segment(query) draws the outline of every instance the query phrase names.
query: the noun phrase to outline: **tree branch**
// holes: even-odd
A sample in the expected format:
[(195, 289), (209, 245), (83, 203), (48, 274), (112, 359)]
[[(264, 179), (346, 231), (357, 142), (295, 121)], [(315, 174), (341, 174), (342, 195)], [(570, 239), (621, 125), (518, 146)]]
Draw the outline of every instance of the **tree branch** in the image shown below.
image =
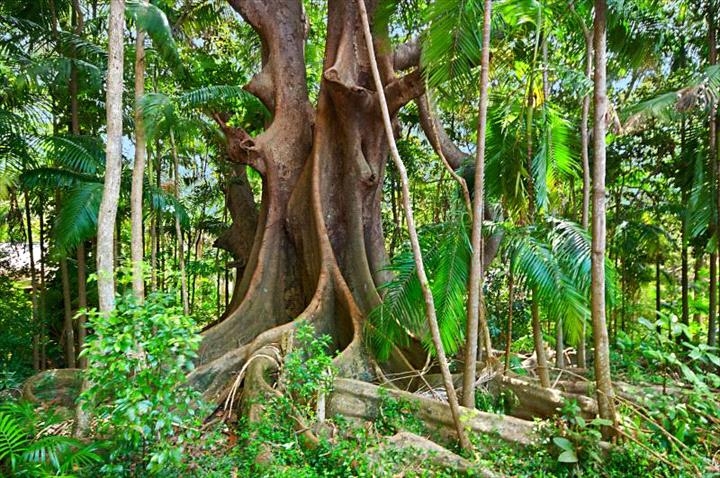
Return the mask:
[(393, 66), (396, 71), (400, 71), (415, 67), (419, 67), (421, 52), (421, 47), (419, 39), (415, 38), (407, 42), (396, 47), (393, 53)]
[(215, 113), (211, 116), (216, 121), (223, 131), (227, 140), (227, 151), (229, 161), (238, 164), (245, 164), (250, 166), (264, 176), (266, 172), (266, 167), (265, 156), (260, 147), (257, 146), (254, 140), (243, 128), (234, 127), (227, 125), (227, 114)]
[(402, 77), (392, 81), (385, 86), (385, 94), (387, 98), (390, 114), (393, 115), (403, 106), (413, 99), (425, 94), (425, 82), (419, 69), (415, 69), (414, 71)]
[(461, 150), (452, 140), (448, 135), (431, 108), (426, 95), (421, 95), (415, 100), (418, 107), (421, 126), (434, 150), (445, 157), (453, 169), (458, 169), (469, 155)]

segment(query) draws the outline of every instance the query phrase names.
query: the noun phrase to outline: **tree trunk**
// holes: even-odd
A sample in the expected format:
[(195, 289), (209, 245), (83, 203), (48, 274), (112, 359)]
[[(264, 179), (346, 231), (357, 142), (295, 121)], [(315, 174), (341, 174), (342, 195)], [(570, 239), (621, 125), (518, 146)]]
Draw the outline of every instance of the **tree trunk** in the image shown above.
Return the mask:
[(30, 265), (31, 281), (31, 291), (32, 313), (34, 331), (33, 338), (33, 366), (36, 371), (40, 371), (40, 354), (41, 340), (38, 307), (36, 269), (34, 255), (34, 245), (33, 241), (30, 203), (27, 191), (24, 191), (24, 200), (25, 218), (27, 226), (26, 236), (28, 248)]
[[(139, 104), (140, 100), (144, 94), (145, 84), (145, 52), (144, 48), (145, 32), (138, 27), (136, 35), (135, 68), (134, 66), (135, 80), (135, 155), (132, 175), (131, 198), (131, 253), (133, 294), (138, 301), (143, 301), (145, 292), (145, 285), (143, 269), (144, 255), (143, 198), (144, 173), (146, 158), (146, 144), (144, 123)], [(142, 4), (147, 5), (147, 0), (143, 0)]]
[[(78, 300), (78, 306), (80, 310), (77, 319), (77, 325), (78, 335), (77, 339), (78, 347), (78, 352), (83, 350), (86, 337), (86, 315), (83, 311), (88, 308), (87, 297), (86, 253), (84, 241), (77, 246), (76, 255), (77, 253), (77, 260)], [(87, 368), (87, 359), (84, 355), (78, 358), (78, 368)]]
[(514, 280), (512, 270), (508, 266), (508, 299), (507, 324), (505, 354), (504, 373), (508, 373), (510, 362), (510, 355), (512, 340), (512, 335), (514, 296)]
[(46, 272), (46, 263), (47, 257), (46, 252), (46, 226), (44, 218), (44, 214), (45, 200), (44, 195), (40, 195), (39, 229), (40, 263), (40, 273), (39, 286), (40, 290), (39, 297), (38, 323), (39, 349), (39, 368), (43, 370), (47, 368), (46, 344), (47, 314), (47, 293), (45, 280)]
[(73, 325), (73, 321), (69, 275), (67, 257), (62, 257), (59, 261), (61, 274), (61, 278), (63, 298), (63, 306), (64, 314), (63, 331), (65, 359), (65, 364), (67, 368), (75, 368), (75, 342)]
[[(684, 187), (681, 194), (681, 204), (683, 205), (680, 212), (681, 216), (681, 321), (685, 326), (689, 326), (690, 317), (689, 310), (689, 282), (688, 219), (689, 211), (687, 207), (689, 200), (689, 195), (688, 188)], [(682, 170), (686, 170), (689, 166), (689, 161), (685, 161), (688, 154), (686, 142), (686, 117), (683, 115), (681, 126), (681, 137), (680, 162)], [(690, 340), (689, 336), (682, 334), (677, 337), (678, 341), (685, 340)]]
[[(712, 188), (715, 192), (716, 212), (711, 219), (710, 230), (711, 234), (718, 235), (720, 207), (720, 152), (718, 146), (720, 133), (717, 102), (713, 102), (710, 109), (709, 126), (709, 161), (713, 175)], [(720, 241), (718, 241), (717, 248), (710, 256), (710, 279), (708, 327), (708, 345), (715, 346), (717, 342), (718, 316), (720, 309), (717, 302), (718, 272), (717, 262), (720, 255)], [(717, 17), (713, 2), (708, 2), (707, 22), (708, 30), (709, 64), (713, 65), (717, 64)]]
[(115, 227), (120, 188), (121, 168), (122, 115), (124, 28), (124, 0), (111, 0), (110, 7), (108, 64), (106, 105), (107, 127), (106, 164), (104, 190), (98, 217), (97, 258), (97, 266), (99, 309), (102, 314), (107, 314), (114, 309), (115, 301), (114, 258), (114, 243)]
[(661, 260), (659, 254), (657, 254), (655, 262), (655, 311), (656, 321), (659, 321), (661, 318)]
[[(181, 283), (181, 296), (184, 314), (189, 316), (189, 301), (187, 279), (185, 267), (184, 239), (178, 214), (176, 212), (175, 217), (175, 226), (177, 245), (177, 257), (179, 268)], [(174, 188), (176, 201), (180, 202), (180, 181), (179, 158), (174, 136), (174, 132), (170, 130), (170, 139), (174, 165)]]
[[(605, 143), (606, 131), (606, 118), (608, 103), (606, 81), (606, 49), (607, 9), (606, 0), (595, 0), (594, 37), (594, 50), (595, 54), (594, 69), (594, 124), (593, 141), (594, 155), (593, 178), (592, 245), (591, 311), (592, 315), (594, 344), (595, 372), (599, 413), (601, 418), (612, 420), (613, 424), (617, 427), (617, 417), (615, 413), (614, 394), (610, 373), (609, 352), (609, 343), (606, 323), (605, 294), (606, 202), (605, 197), (606, 151)], [(606, 427), (603, 432), (607, 436), (612, 435), (612, 428)]]
[[(485, 140), (487, 121), (489, 73), (490, 57), (491, 13), (492, 5), (491, 0), (484, 0), (484, 12), (482, 45), (479, 112), (478, 110), (477, 148), (475, 162), (474, 189), (472, 204), (472, 220), (471, 243), (472, 251), (468, 289), (467, 318), (465, 360), (465, 368), (463, 376), (463, 389), (462, 402), (465, 407), (475, 408), (476, 357), (478, 356), (478, 334), (480, 329), (487, 331), (483, 288), (484, 276), (483, 260), (484, 256), (483, 245), (484, 196), (485, 156)], [(492, 355), (491, 345), (483, 332), (483, 345), (485, 356), (490, 359)]]
[[(700, 301), (700, 271), (703, 265), (703, 252), (697, 248), (693, 248), (696, 255), (693, 270), (693, 282), (692, 280), (693, 299), (696, 304)], [(693, 316), (693, 321), (696, 325), (697, 331), (694, 337), (694, 342), (699, 343), (700, 342), (701, 324), (701, 315), (696, 306)]]
[[(540, 320), (539, 305), (537, 301), (534, 297), (531, 300), (531, 315), (534, 344), (537, 358), (537, 373), (542, 387), (546, 388), (550, 388), (551, 386), (548, 366)], [(533, 296), (536, 294), (533, 291)]]

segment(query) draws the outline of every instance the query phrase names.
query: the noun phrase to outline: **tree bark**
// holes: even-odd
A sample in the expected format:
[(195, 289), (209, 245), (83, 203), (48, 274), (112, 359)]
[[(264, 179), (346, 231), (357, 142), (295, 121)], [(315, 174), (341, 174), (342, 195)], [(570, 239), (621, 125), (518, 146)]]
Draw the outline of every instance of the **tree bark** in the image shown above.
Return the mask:
[[(478, 110), (477, 147), (475, 162), (474, 188), (472, 206), (472, 217), (471, 244), (472, 251), (468, 289), (466, 341), (465, 354), (465, 368), (463, 376), (463, 405), (468, 408), (475, 408), (475, 387), (479, 330), (487, 331), (483, 286), (484, 279), (483, 248), (484, 193), (485, 167), (485, 140), (487, 120), (490, 54), (491, 18), (492, 0), (485, 0), (484, 7), (480, 86), (479, 84), (480, 97)], [(482, 347), (487, 358), (492, 356), (491, 345), (483, 332)]]
[(124, 28), (124, 0), (111, 0), (110, 7), (106, 109), (107, 130), (106, 163), (104, 190), (98, 217), (97, 264), (99, 309), (101, 314), (109, 314), (115, 307), (114, 255), (114, 236), (120, 188), (121, 168), (122, 115)]
[[(595, 107), (593, 140), (594, 158), (593, 173), (592, 230), (591, 307), (593, 327), (595, 367), (595, 373), (597, 385), (597, 398), (600, 417), (611, 420), (617, 427), (617, 418), (615, 411), (613, 387), (610, 374), (609, 344), (606, 321), (605, 298), (606, 202), (605, 196), (606, 152), (605, 140), (606, 134), (606, 117), (608, 105), (606, 81), (606, 49), (607, 9), (606, 0), (595, 0), (594, 37), (594, 103)], [(603, 432), (607, 436), (612, 435), (612, 428), (606, 427)]]
[[(144, 172), (147, 152), (144, 123), (139, 103), (144, 94), (145, 84), (145, 51), (144, 46), (145, 32), (136, 26), (136, 46), (134, 71), (135, 75), (135, 155), (132, 175), (131, 196), (131, 246), (132, 280), (133, 294), (140, 303), (144, 298), (145, 292), (145, 284), (143, 268), (144, 256), (143, 199)], [(142, 4), (147, 5), (147, 0), (143, 0)]]

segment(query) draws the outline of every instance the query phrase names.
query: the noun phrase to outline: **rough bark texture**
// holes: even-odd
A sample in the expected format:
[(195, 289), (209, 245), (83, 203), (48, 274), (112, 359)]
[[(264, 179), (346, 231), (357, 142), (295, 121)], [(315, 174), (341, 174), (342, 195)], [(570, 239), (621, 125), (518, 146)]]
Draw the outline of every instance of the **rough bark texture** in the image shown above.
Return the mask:
[[(137, 300), (142, 301), (144, 297), (145, 289), (143, 269), (144, 253), (144, 237), (142, 204), (143, 200), (143, 187), (146, 156), (146, 144), (145, 129), (141, 110), (139, 104), (140, 100), (144, 94), (145, 86), (145, 51), (144, 46), (145, 32), (138, 28), (136, 38), (135, 67), (134, 65), (135, 81), (135, 153), (132, 177), (131, 196), (131, 245), (132, 279), (133, 293)], [(143, 4), (147, 4), (147, 0), (143, 0)]]
[(106, 108), (107, 124), (106, 164), (104, 190), (98, 217), (97, 265), (99, 309), (101, 313), (108, 313), (114, 308), (115, 300), (114, 271), (114, 244), (115, 222), (120, 189), (121, 159), (122, 118), (124, 27), (124, 0), (111, 0), (110, 7)]
[[(595, 79), (594, 98), (594, 129), (593, 146), (594, 150), (592, 231), (591, 306), (593, 328), (595, 363), (594, 363), (597, 386), (597, 397), (600, 416), (617, 424), (617, 418), (615, 413), (614, 396), (610, 373), (608, 332), (606, 322), (605, 293), (606, 208), (605, 199), (605, 183), (606, 149), (605, 145), (607, 104), (606, 73), (606, 22), (607, 6), (605, 0), (595, 0), (594, 41), (595, 60), (594, 65)], [(611, 431), (606, 429), (606, 435)]]
[(477, 148), (475, 160), (474, 190), (473, 194), (471, 243), (472, 251), (468, 289), (466, 342), (462, 405), (469, 408), (475, 408), (475, 380), (478, 351), (478, 330), (483, 329), (483, 348), (487, 357), (491, 356), (491, 345), (485, 335), (487, 328), (483, 290), (484, 275), (482, 226), (484, 218), (485, 140), (487, 120), (490, 51), (491, 17), (492, 4), (490, 0), (486, 0), (484, 4), (483, 35), (482, 44), (479, 113), (477, 133)]

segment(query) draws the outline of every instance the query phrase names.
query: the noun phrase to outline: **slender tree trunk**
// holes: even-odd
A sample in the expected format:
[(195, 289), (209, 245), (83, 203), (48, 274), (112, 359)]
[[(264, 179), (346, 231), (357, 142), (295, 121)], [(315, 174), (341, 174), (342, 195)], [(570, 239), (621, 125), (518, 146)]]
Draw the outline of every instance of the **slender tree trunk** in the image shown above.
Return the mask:
[[(703, 256), (702, 251), (695, 249), (694, 250), (696, 255), (694, 263), (692, 287), (693, 291), (693, 300), (697, 303), (700, 299), (699, 289), (700, 279), (700, 271), (703, 265)], [(694, 339), (696, 343), (700, 343), (701, 323), (701, 315), (698, 309), (696, 307), (693, 316), (693, 321), (697, 327), (697, 332), (695, 335)]]
[(65, 363), (67, 368), (75, 368), (75, 340), (73, 326), (73, 321), (69, 275), (67, 257), (62, 257), (59, 262), (60, 263), (61, 277), (63, 296), (63, 306), (64, 314), (63, 333), (65, 342), (64, 352), (65, 350)]
[[(549, 371), (543, 338), (540, 319), (539, 305), (533, 296), (531, 299), (531, 315), (532, 325), (534, 344), (536, 352), (537, 362), (537, 372), (542, 387), (546, 388), (550, 388), (551, 384), (550, 382)], [(534, 291), (532, 295), (536, 295)]]
[(467, 319), (465, 358), (465, 368), (463, 378), (463, 406), (470, 408), (475, 408), (476, 357), (478, 356), (478, 330), (483, 329), (483, 342), (482, 347), (488, 360), (493, 356), (489, 339), (485, 337), (487, 329), (483, 288), (484, 277), (483, 250), (484, 189), (485, 157), (485, 140), (487, 121), (489, 72), (490, 57), (491, 14), (492, 4), (491, 0), (485, 0), (484, 5), (483, 36), (481, 63), (480, 91), (477, 148), (475, 163), (474, 188), (472, 206), (472, 223), (471, 240), (472, 254), (471, 258), (467, 310), (468, 314)]
[(45, 200), (43, 195), (40, 200), (39, 229), (40, 261), (40, 276), (39, 285), (40, 289), (39, 298), (39, 311), (38, 316), (39, 320), (40, 354), (40, 369), (47, 369), (46, 344), (47, 304), (45, 276), (46, 272), (45, 265), (46, 267), (46, 227), (44, 217)]
[[(606, 132), (606, 117), (608, 105), (606, 81), (606, 49), (607, 9), (606, 0), (595, 0), (594, 39), (595, 60), (594, 65), (594, 129), (593, 142), (594, 154), (593, 177), (592, 246), (592, 278), (591, 307), (593, 327), (595, 366), (598, 406), (600, 417), (611, 420), (617, 427), (617, 417), (615, 411), (613, 387), (610, 374), (609, 344), (606, 321), (605, 298), (606, 202), (605, 196), (606, 152), (605, 142)], [(612, 433), (612, 429), (606, 428), (603, 433), (609, 437)]]
[[(145, 292), (145, 285), (143, 269), (144, 258), (143, 199), (144, 172), (147, 153), (144, 124), (140, 104), (145, 88), (145, 51), (144, 47), (145, 33), (138, 26), (136, 35), (135, 70), (135, 156), (132, 176), (131, 197), (131, 250), (133, 294), (138, 301), (143, 301)], [(142, 4), (147, 6), (147, 0), (143, 0)]]
[(29, 255), (31, 279), (31, 291), (32, 313), (34, 331), (33, 338), (33, 366), (36, 371), (40, 371), (40, 354), (41, 340), (38, 307), (36, 268), (34, 256), (30, 201), (26, 190), (24, 193), (24, 200), (25, 218), (27, 226), (27, 233), (26, 235)]
[(433, 297), (430, 288), (428, 279), (426, 275), (412, 211), (407, 172), (402, 162), (396, 145), (388, 106), (384, 92), (384, 88), (376, 60), (374, 47), (367, 12), (364, 0), (357, 0), (358, 8), (364, 33), (366, 46), (382, 114), (385, 131), (390, 148), (392, 158), (400, 177), (406, 221), (417, 272), (423, 293), (426, 311), (426, 316), (431, 333), (432, 340), (435, 347), (450, 407), (461, 447), (465, 450), (469, 450), (471, 446), (464, 429), (460, 414), (460, 408), (444, 349), (440, 336)]
[[(84, 346), (86, 333), (85, 326), (85, 321), (86, 317), (83, 311), (87, 308), (86, 272), (85, 249), (84, 243), (82, 242), (76, 247), (77, 267), (78, 295), (78, 305), (80, 312), (75, 325), (77, 330), (77, 346), (73, 353), (77, 356)], [(77, 68), (73, 64), (71, 72), (70, 90), (71, 110), (71, 131), (73, 135), (77, 136), (81, 135), (80, 122), (79, 100), (78, 96), (79, 84), (77, 74)], [(83, 36), (84, 19), (80, 3), (80, 0), (73, 0), (72, 4), (73, 20), (76, 36), (81, 37)], [(77, 357), (76, 362), (80, 368), (85, 368), (87, 361), (85, 357)]]
[[(152, 291), (156, 292), (159, 288), (160, 279), (158, 273), (160, 246), (160, 232), (161, 216), (159, 211), (154, 211), (152, 215), (151, 234), (151, 283)], [(155, 184), (158, 191), (161, 189), (161, 159), (159, 147), (157, 143), (154, 151), (156, 159)]]
[(505, 356), (504, 373), (508, 373), (510, 362), (510, 355), (512, 340), (513, 313), (514, 309), (514, 279), (512, 271), (508, 267), (508, 304), (507, 317)]
[[(689, 201), (689, 195), (687, 188), (683, 188), (681, 195), (681, 202), (683, 206), (680, 213), (681, 215), (681, 321), (685, 326), (689, 326), (690, 319), (689, 308), (689, 278), (688, 213), (687, 205)], [(680, 161), (683, 170), (690, 166), (685, 158), (688, 154), (686, 142), (686, 117), (683, 115), (681, 126), (681, 138)], [(682, 333), (677, 340), (691, 340), (689, 336), (684, 337)]]
[(709, 259), (710, 263), (709, 270), (709, 290), (708, 332), (708, 346), (717, 346), (717, 323), (716, 319), (717, 301), (717, 256), (715, 253), (711, 253)]
[[(125, 23), (124, 15), (125, 5), (124, 0), (111, 0), (110, 7), (108, 42), (108, 64), (106, 94), (106, 119), (107, 123), (106, 162), (104, 189), (98, 217), (98, 229), (96, 254), (99, 310), (102, 315), (108, 316), (115, 309), (115, 283), (114, 279), (115, 247), (115, 232), (117, 212), (119, 198), (122, 163), (122, 117), (124, 33)], [(73, 436), (81, 437), (86, 434), (89, 424), (89, 418), (83, 404), (80, 400), (76, 408)], [(86, 379), (81, 387), (85, 390), (90, 386)]]
[[(718, 234), (720, 207), (720, 152), (717, 147), (720, 134), (717, 101), (711, 107), (709, 122), (709, 161), (713, 175), (713, 189), (715, 193), (716, 213), (711, 219), (710, 229), (711, 233)], [(717, 263), (720, 256), (720, 241), (718, 241), (717, 250), (710, 253), (710, 280), (708, 324), (708, 345), (713, 346), (717, 345), (718, 323), (718, 315), (720, 311), (717, 300), (718, 292), (718, 270)], [(708, 31), (709, 65), (717, 64), (717, 23), (716, 9), (712, 2), (708, 2), (708, 12), (707, 17)]]
[[(185, 262), (184, 243), (179, 216), (175, 213), (175, 226), (177, 242), (177, 258), (180, 271), (181, 287), (181, 296), (183, 307), (183, 311), (185, 315), (189, 315), (189, 305), (187, 279), (185, 267)], [(178, 154), (173, 131), (171, 129), (170, 136), (171, 146), (174, 164), (174, 185), (176, 200), (180, 202), (180, 183), (179, 160)]]
[[(591, 176), (589, 158), (589, 132), (588, 128), (591, 96), (588, 94), (583, 97), (582, 102), (581, 135), (581, 147), (583, 178), (582, 227), (587, 231), (589, 224), (590, 195), (591, 187)], [(592, 32), (583, 25), (584, 35), (586, 47), (586, 53), (585, 62), (586, 66), (585, 75), (588, 80), (592, 80), (593, 56)], [(579, 340), (577, 352), (577, 366), (580, 368), (586, 368), (586, 337), (587, 321), (583, 319), (581, 334)]]
[[(83, 350), (86, 337), (86, 315), (84, 312), (88, 308), (87, 295), (87, 283), (86, 260), (86, 251), (84, 241), (77, 246), (76, 255), (77, 253), (77, 266), (78, 270), (77, 274), (78, 284), (78, 306), (80, 310), (77, 319), (77, 325), (78, 335), (77, 339), (78, 347), (78, 352)], [(84, 355), (78, 358), (78, 368), (87, 368), (87, 359)]]
[(658, 254), (655, 261), (655, 310), (656, 320), (661, 320), (661, 264), (660, 255)]
[(99, 311), (103, 314), (108, 314), (114, 309), (115, 301), (114, 258), (114, 246), (116, 219), (120, 188), (121, 168), (122, 117), (124, 26), (124, 0), (111, 0), (109, 24), (109, 46), (106, 107), (107, 117), (107, 131), (106, 164), (104, 191), (98, 217), (97, 261)]

